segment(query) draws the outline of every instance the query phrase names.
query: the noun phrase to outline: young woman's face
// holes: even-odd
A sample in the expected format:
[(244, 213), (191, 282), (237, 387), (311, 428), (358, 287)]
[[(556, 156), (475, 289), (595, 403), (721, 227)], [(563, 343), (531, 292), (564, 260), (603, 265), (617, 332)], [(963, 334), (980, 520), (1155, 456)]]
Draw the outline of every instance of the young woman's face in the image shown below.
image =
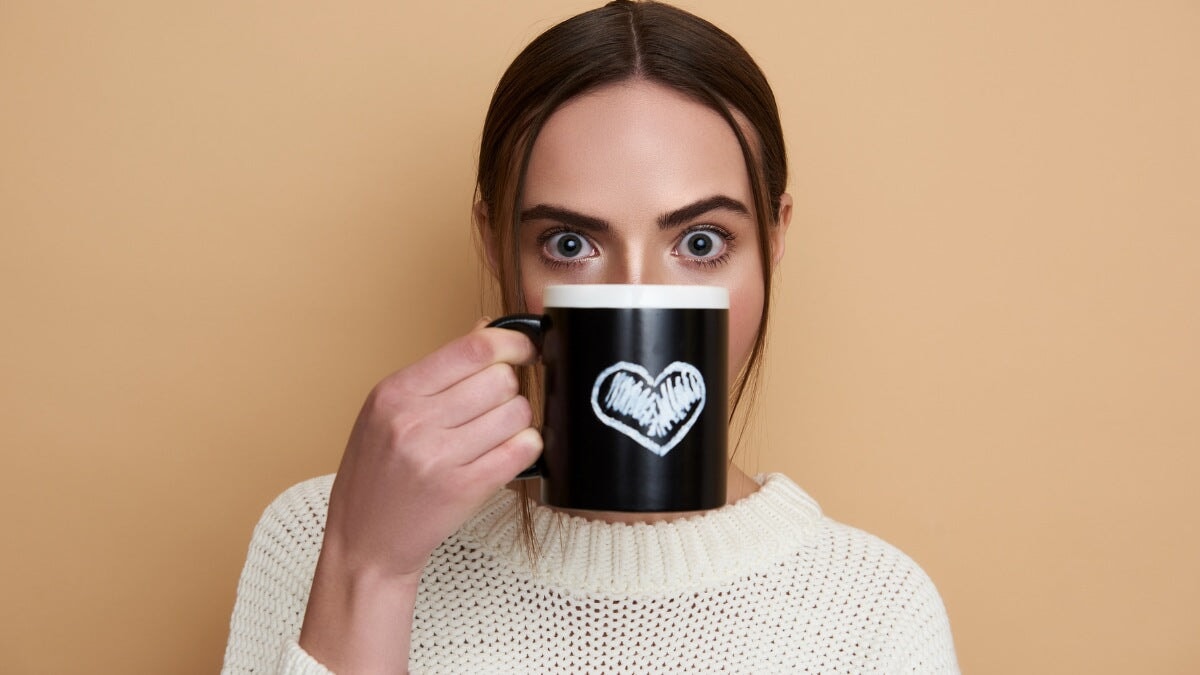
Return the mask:
[[(590, 283), (697, 284), (727, 287), (730, 295), (730, 376), (742, 366), (752, 349), (763, 310), (764, 289), (751, 187), (738, 139), (720, 114), (670, 89), (638, 80), (597, 89), (568, 102), (550, 117), (535, 142), (527, 171), (518, 232), (523, 291), (530, 312), (542, 312), (542, 292), (546, 285)], [(784, 196), (779, 224), (772, 231), (773, 265), (783, 253), (783, 239), (790, 215), (790, 197)]]

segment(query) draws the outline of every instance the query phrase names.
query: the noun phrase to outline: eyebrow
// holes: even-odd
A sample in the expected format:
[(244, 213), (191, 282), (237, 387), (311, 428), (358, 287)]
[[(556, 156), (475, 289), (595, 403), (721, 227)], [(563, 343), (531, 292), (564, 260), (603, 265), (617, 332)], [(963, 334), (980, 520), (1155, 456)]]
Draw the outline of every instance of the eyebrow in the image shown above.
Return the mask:
[(581, 229), (599, 232), (605, 232), (611, 229), (607, 221), (564, 208), (545, 204), (540, 204), (520, 212), (521, 223), (528, 220), (552, 220)]
[(749, 210), (742, 202), (723, 195), (718, 195), (703, 199), (658, 217), (658, 225), (660, 229), (669, 229), (685, 223), (709, 212), (714, 210), (723, 209), (742, 215), (749, 215)]
[[(724, 195), (718, 195), (702, 199), (657, 217), (658, 228), (664, 230), (676, 227), (711, 211), (723, 209), (742, 215), (749, 215), (750, 211), (742, 202)], [(545, 204), (539, 204), (521, 212), (521, 221), (546, 219), (556, 221), (585, 230), (604, 232), (612, 229), (607, 221), (564, 208)]]

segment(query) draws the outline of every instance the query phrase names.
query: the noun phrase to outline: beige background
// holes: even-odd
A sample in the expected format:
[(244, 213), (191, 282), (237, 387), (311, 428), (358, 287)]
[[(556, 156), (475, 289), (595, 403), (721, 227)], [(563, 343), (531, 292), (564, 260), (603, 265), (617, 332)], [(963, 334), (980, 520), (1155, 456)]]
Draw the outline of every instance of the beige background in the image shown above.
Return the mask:
[[(6, 524), (0, 567), (0, 670), (11, 673), (142, 672), (208, 673), (219, 668), (238, 574), (252, 526), (271, 497), (295, 481), (334, 469), (357, 406), (373, 382), (469, 327), (479, 312), (479, 278), (468, 226), (475, 148), (487, 99), (504, 65), (537, 31), (592, 3), (533, 0), (489, 4), (390, 2), (4, 2), (0, 2), (0, 505)], [(788, 133), (797, 210), (780, 284), (759, 450), (743, 458), (748, 468), (790, 473), (836, 518), (884, 536), (921, 562), (944, 593), (963, 667), (971, 673), (1196, 672), (1200, 667), (1200, 524), (1193, 497), (1200, 467), (1200, 311), (1200, 6), (1195, 2), (814, 2), (694, 0), (683, 4), (728, 29), (750, 48), (776, 86)]]

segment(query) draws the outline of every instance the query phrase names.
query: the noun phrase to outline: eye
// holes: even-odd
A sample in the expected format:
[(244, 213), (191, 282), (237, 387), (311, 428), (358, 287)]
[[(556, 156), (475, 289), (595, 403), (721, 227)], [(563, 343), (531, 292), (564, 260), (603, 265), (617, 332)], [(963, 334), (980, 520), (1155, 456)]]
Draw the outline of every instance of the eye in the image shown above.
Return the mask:
[(676, 248), (675, 254), (700, 259), (709, 259), (718, 257), (724, 254), (727, 245), (726, 240), (720, 233), (709, 230), (693, 230), (683, 236)]
[(594, 248), (584, 237), (574, 232), (560, 232), (549, 237), (543, 244), (543, 250), (550, 258), (560, 260), (570, 260), (588, 257), (594, 254)]

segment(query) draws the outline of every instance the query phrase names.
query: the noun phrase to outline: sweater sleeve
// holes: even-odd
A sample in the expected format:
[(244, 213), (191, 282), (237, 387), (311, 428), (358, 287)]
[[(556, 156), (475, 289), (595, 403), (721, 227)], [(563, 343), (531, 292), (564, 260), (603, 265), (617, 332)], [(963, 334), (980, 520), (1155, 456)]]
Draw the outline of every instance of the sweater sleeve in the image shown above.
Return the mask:
[(324, 476), (301, 483), (284, 492), (266, 509), (255, 528), (238, 586), (222, 673), (230, 675), (248, 673), (277, 673), (283, 675), (326, 675), (330, 672), (300, 648), (297, 642), (302, 624), (316, 564), (322, 542), (332, 476)]

